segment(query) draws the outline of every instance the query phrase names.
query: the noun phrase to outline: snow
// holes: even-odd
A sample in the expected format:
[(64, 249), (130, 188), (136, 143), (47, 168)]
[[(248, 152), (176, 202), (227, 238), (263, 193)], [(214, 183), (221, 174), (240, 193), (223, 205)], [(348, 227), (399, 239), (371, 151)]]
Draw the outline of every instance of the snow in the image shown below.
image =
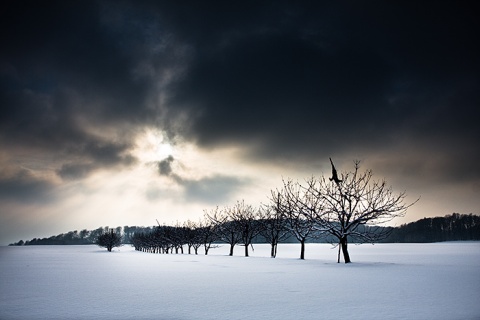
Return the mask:
[(336, 263), (337, 250), (326, 244), (306, 244), (306, 261), (298, 259), (300, 248), (298, 244), (280, 244), (277, 259), (269, 258), (269, 245), (257, 245), (249, 258), (242, 257), (243, 247), (236, 247), (234, 256), (229, 258), (227, 245), (211, 250), (208, 256), (203, 255), (173, 254), (165, 255), (136, 252), (129, 246), (121, 247), (110, 253), (96, 246), (44, 246), (0, 247), (0, 319), (228, 319), (480, 319), (480, 242), (452, 242), (429, 244), (404, 244), (350, 245), (350, 254), (354, 262), (346, 265)]

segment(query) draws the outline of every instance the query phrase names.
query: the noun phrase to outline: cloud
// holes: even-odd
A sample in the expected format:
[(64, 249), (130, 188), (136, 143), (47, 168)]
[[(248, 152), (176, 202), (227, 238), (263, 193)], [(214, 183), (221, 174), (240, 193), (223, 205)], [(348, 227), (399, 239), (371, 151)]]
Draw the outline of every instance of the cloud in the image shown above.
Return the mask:
[[(87, 173), (88, 166), (108, 166), (125, 160), (132, 146), (133, 136), (119, 132), (145, 126), (160, 126), (171, 137), (177, 136), (209, 149), (234, 145), (244, 148), (248, 161), (309, 161), (322, 156), (355, 154), (388, 148), (400, 138), (415, 143), (419, 135), (430, 137), (426, 142), (442, 140), (447, 141), (435, 150), (439, 156), (451, 157), (447, 150), (460, 142), (467, 147), (479, 139), (480, 132), (474, 120), (480, 100), (476, 72), (479, 67), (477, 50), (468, 36), (474, 29), (476, 18), (462, 6), (439, 3), (434, 6), (402, 4), (351, 5), (347, 8), (334, 4), (278, 3), (219, 5), (214, 9), (203, 4), (137, 3), (127, 1), (120, 3), (93, 2), (86, 5), (52, 3), (50, 8), (10, 5), (5, 15), (5, 24), (19, 26), (14, 34), (4, 28), (2, 35), (6, 49), (2, 54), (2, 84), (0, 95), (2, 109), (0, 142), (4, 145), (13, 144), (41, 148), (45, 151), (82, 157), (81, 151), (93, 162), (70, 160), (64, 170), (76, 168)], [(92, 135), (89, 131), (92, 127), (99, 131), (117, 131), (114, 141)], [(478, 152), (465, 148), (464, 157), (478, 158)], [(443, 23), (443, 16), (449, 16), (451, 23)], [(105, 161), (102, 152), (113, 160)]]
[(90, 172), (94, 170), (94, 165), (90, 163), (84, 164), (86, 163), (73, 163), (69, 164), (63, 164), (61, 168), (57, 171), (57, 174), (64, 179), (78, 179), (86, 177)]
[(186, 201), (199, 202), (213, 205), (230, 201), (233, 201), (232, 196), (238, 194), (241, 188), (247, 186), (247, 181), (231, 176), (215, 175), (210, 177), (206, 177), (196, 180), (182, 180), (181, 184), (185, 189), (185, 197)]
[(168, 157), (158, 162), (158, 171), (160, 175), (168, 176), (172, 174), (172, 169), (171, 165), (174, 160), (173, 156), (169, 155)]
[[(53, 154), (58, 161), (58, 173), (64, 177), (84, 176), (98, 168), (110, 168), (119, 165), (130, 165), (136, 162), (131, 154), (136, 128), (153, 124), (157, 116), (156, 106), (149, 103), (149, 93), (157, 84), (150, 78), (135, 71), (144, 61), (144, 52), (152, 53), (152, 48), (146, 48), (142, 39), (149, 38), (148, 27), (135, 29), (136, 36), (126, 36), (122, 33), (139, 23), (125, 17), (127, 12), (122, 12), (115, 23), (107, 19), (105, 4), (94, 2), (84, 5), (51, 2), (45, 6), (9, 4), (2, 11), (2, 22), (1, 41), (7, 49), (0, 56), (0, 105), (0, 145), (14, 153), (13, 149), (34, 150), (38, 154)], [(163, 51), (156, 50), (157, 56), (161, 56)]]
[[(158, 175), (170, 178), (181, 190), (183, 201), (195, 203), (218, 204), (230, 201), (233, 195), (237, 195), (240, 191), (250, 183), (249, 179), (219, 174), (214, 174), (198, 178), (192, 178), (174, 171), (173, 165), (176, 160), (171, 155), (157, 163), (158, 169)], [(165, 195), (171, 196), (176, 192), (171, 190), (162, 192), (159, 188), (151, 187), (147, 189), (147, 197), (149, 200), (158, 199)]]
[[(75, 150), (69, 150), (68, 155), (64, 158), (66, 162), (62, 164), (60, 168), (56, 171), (59, 176), (65, 179), (78, 179), (86, 177), (95, 170), (101, 168), (108, 169), (131, 166), (138, 161), (133, 155), (129, 154), (131, 146), (111, 142), (97, 141), (93, 140), (85, 144), (80, 144), (76, 146)], [(69, 158), (72, 158), (76, 160), (70, 161)]]
[(175, 180), (179, 189), (173, 188), (150, 186), (146, 189), (145, 196), (150, 201), (177, 201), (188, 204), (215, 205), (227, 204), (235, 201), (243, 189), (247, 188), (249, 184), (248, 179), (242, 179), (232, 176), (214, 175), (196, 179), (187, 179), (176, 176)]
[[(330, 137), (333, 131), (345, 142), (349, 137), (353, 139), (359, 134), (369, 133), (369, 127), (362, 124), (362, 120), (378, 117), (376, 111), (381, 108), (382, 98), (378, 93), (384, 91), (390, 82), (389, 71), (382, 63), (381, 59), (348, 50), (330, 53), (312, 43), (294, 36), (274, 35), (267, 37), (263, 35), (246, 37), (201, 59), (191, 67), (189, 74), (179, 89), (183, 94), (173, 101), (174, 105), (192, 109), (189, 114), (199, 114), (192, 126), (191, 138), (206, 146), (234, 143), (247, 144), (254, 139), (261, 147), (268, 150), (265, 155), (275, 152), (282, 154), (291, 146), (303, 147), (302, 153), (312, 150), (310, 142), (321, 140), (326, 147), (339, 146)], [(369, 73), (370, 81), (366, 82), (362, 77)], [(378, 127), (384, 127), (380, 121)]]
[(0, 200), (8, 202), (31, 203), (48, 203), (56, 198), (52, 193), (55, 187), (53, 183), (45, 179), (39, 178), (31, 174), (28, 170), (22, 169), (17, 172), (8, 174), (10, 175), (0, 177)]
[[(464, 6), (441, 3), (412, 8), (410, 4), (380, 4), (342, 8), (334, 4), (309, 7), (303, 4), (259, 6), (240, 26), (237, 14), (227, 9), (208, 24), (195, 24), (195, 19), (184, 21), (178, 12), (168, 19), (170, 28), (197, 49), (183, 77), (172, 86), (167, 105), (170, 111), (168, 121), (185, 119), (181, 134), (202, 147), (212, 149), (234, 145), (245, 149), (246, 161), (259, 162), (283, 161), (312, 163), (331, 156), (356, 158), (376, 154), (379, 149), (386, 153), (401, 148), (401, 153), (419, 152), (426, 157), (446, 158), (445, 177), (455, 168), (456, 159), (480, 159), (479, 149), (474, 147), (480, 138), (480, 130), (477, 122), (480, 99), (479, 81), (475, 70), (480, 70), (479, 51), (468, 38), (476, 27), (475, 17)], [(415, 163), (416, 155), (404, 157), (402, 161)], [(199, 7), (196, 16), (210, 16)], [(478, 182), (480, 174), (470, 171)], [(433, 166), (427, 169), (432, 172), (437, 168)]]

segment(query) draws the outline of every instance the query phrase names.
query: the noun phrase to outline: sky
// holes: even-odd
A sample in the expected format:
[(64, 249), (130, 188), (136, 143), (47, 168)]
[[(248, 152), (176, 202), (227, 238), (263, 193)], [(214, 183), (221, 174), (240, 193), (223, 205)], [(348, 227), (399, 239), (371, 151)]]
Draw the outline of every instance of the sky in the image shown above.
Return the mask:
[(204, 210), (233, 205), (239, 199), (256, 206), (269, 201), (270, 191), (282, 186), (282, 178), (303, 181), (312, 176), (330, 176), (330, 156), (340, 173), (354, 170), (354, 160), (361, 160), (361, 170), (373, 169), (374, 179), (386, 180), (395, 192), (407, 192), (407, 203), (420, 199), (396, 225), (428, 217), (459, 213), (480, 213), (480, 125), (479, 11), (470, 2), (456, 1), (261, 1), (5, 1), (0, 9), (0, 245), (36, 237), (46, 237), (73, 230), (94, 229), (100, 226), (151, 226), (159, 222), (169, 224), (202, 218)]

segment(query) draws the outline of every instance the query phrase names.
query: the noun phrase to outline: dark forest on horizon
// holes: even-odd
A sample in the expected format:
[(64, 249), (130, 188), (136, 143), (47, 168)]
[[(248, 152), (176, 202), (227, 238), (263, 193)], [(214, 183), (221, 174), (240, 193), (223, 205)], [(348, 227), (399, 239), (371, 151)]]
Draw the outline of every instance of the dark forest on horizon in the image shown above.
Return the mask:
[[(392, 229), (390, 235), (385, 239), (377, 242), (382, 243), (424, 243), (448, 241), (459, 241), (480, 240), (480, 216), (472, 214), (464, 214), (455, 213), (442, 217), (423, 218), (417, 221), (401, 225), (397, 227), (379, 227), (382, 228)], [(100, 227), (94, 230), (88, 230), (84, 229), (80, 231), (75, 230), (46, 238), (35, 238), (25, 241), (21, 240), (17, 242), (9, 244), (9, 246), (36, 245), (84, 245), (95, 244), (98, 237), (104, 233), (112, 229), (108, 227)], [(152, 232), (157, 228), (180, 228), (184, 229), (189, 227), (179, 225), (175, 226), (168, 226), (164, 225), (147, 227), (131, 226), (117, 227), (112, 230), (121, 235), (124, 244), (131, 244), (133, 236), (140, 233), (148, 233)], [(330, 243), (332, 239), (318, 233), (311, 236), (307, 242), (314, 243)], [(267, 243), (267, 241), (259, 234), (254, 241), (256, 243)], [(282, 243), (296, 243), (295, 237), (289, 236)]]

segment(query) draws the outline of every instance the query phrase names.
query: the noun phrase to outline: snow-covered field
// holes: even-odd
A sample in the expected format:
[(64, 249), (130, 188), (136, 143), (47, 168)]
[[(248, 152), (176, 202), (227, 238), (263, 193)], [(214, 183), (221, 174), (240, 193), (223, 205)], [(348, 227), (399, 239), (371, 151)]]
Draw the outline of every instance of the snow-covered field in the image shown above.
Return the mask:
[(0, 319), (257, 319), (480, 319), (480, 242), (453, 242), (429, 244), (388, 244), (349, 246), (353, 264), (336, 264), (336, 250), (327, 244), (307, 244), (305, 261), (299, 260), (299, 244), (280, 244), (277, 259), (269, 258), (269, 245), (257, 245), (249, 258), (242, 257), (243, 247), (236, 247), (234, 257), (227, 256), (228, 246), (211, 250), (208, 256), (201, 255), (175, 254), (164, 255), (136, 252), (129, 246), (124, 246), (111, 253), (95, 246), (50, 246), (0, 247)]

